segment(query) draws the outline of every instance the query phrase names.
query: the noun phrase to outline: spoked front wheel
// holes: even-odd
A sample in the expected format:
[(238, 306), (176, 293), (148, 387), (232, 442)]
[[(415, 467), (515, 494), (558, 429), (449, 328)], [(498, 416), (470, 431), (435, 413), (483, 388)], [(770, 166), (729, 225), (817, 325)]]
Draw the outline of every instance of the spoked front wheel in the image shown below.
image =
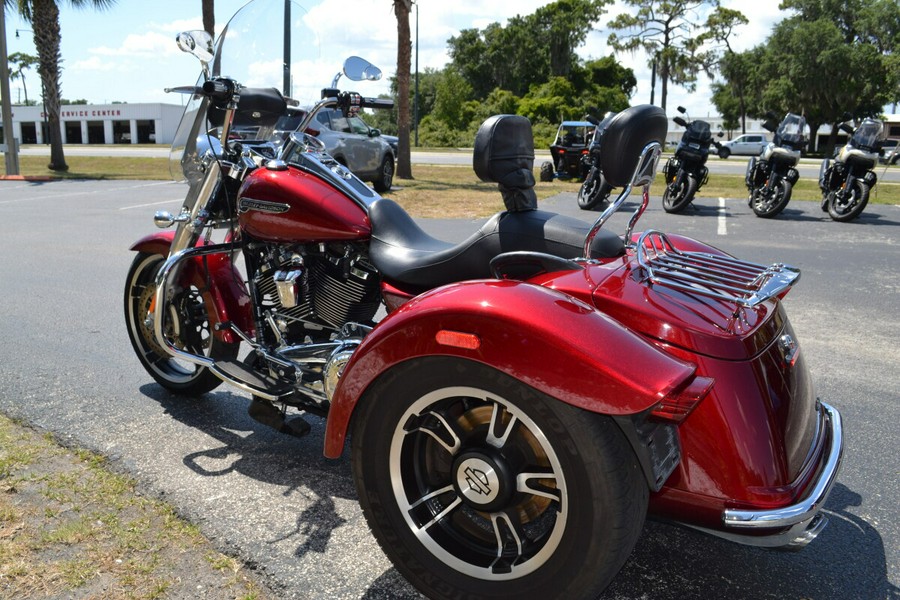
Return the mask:
[(596, 597), (626, 561), (642, 529), (649, 492), (629, 444), (612, 420), (568, 406), (488, 367), (459, 359), (433, 357), (414, 360), (386, 374), (363, 398), (354, 419), (352, 450), (354, 476), (364, 513), (379, 543), (401, 572), (429, 598)]
[[(141, 363), (151, 376), (162, 386), (172, 392), (185, 395), (197, 395), (205, 393), (217, 387), (222, 381), (206, 369), (190, 362), (173, 358), (157, 341), (154, 335), (154, 306), (156, 287), (156, 277), (166, 258), (156, 254), (139, 253), (135, 258), (129, 271), (124, 296), (124, 309), (129, 338)], [(210, 300), (195, 286), (185, 285), (173, 296), (163, 312), (164, 318), (163, 333), (177, 348), (195, 354), (231, 360), (237, 356), (239, 345), (222, 342), (213, 335), (208, 310)]]

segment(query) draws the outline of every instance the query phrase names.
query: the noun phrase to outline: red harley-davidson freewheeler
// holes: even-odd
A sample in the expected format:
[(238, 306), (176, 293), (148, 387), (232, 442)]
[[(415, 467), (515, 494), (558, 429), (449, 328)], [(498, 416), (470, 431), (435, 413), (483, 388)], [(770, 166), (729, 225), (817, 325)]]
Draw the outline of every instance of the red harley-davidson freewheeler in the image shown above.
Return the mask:
[[(781, 301), (800, 273), (787, 265), (762, 266), (738, 260), (708, 245), (678, 235), (633, 229), (646, 206), (667, 125), (665, 113), (653, 106), (635, 106), (616, 115), (605, 132), (601, 169), (608, 183), (625, 189), (593, 225), (535, 208), (532, 129), (526, 118), (507, 115), (488, 118), (475, 139), (474, 168), (480, 179), (496, 182), (507, 206), (459, 244), (428, 236), (398, 204), (380, 196), (326, 154), (310, 131), (317, 110), (332, 106), (348, 112), (385, 103), (335, 89), (339, 75), (293, 133), (277, 132), (288, 102), (277, 89), (250, 86), (265, 70), (252, 52), (273, 47), (280, 77), (282, 40), (276, 40), (284, 2), (255, 0), (233, 17), (216, 46), (200, 31), (180, 35), (178, 44), (204, 61), (204, 75), (192, 94), (173, 149), (190, 187), (181, 214), (157, 213), (156, 225), (178, 227), (137, 240), (123, 298), (129, 335), (140, 362), (160, 385), (178, 394), (201, 395), (224, 381), (252, 395), (250, 415), (289, 434), (301, 435), (310, 429), (298, 412), (326, 416), (325, 455), (336, 459), (348, 443), (360, 502), (374, 535), (400, 572), (430, 598), (498, 597), (594, 597), (609, 583), (629, 556), (647, 516), (683, 524), (747, 545), (802, 548), (827, 522), (820, 510), (838, 473), (842, 450), (841, 418), (834, 408), (818, 400)], [(621, 237), (602, 227), (636, 186), (644, 199)], [(343, 73), (351, 80), (374, 79), (378, 70), (360, 58), (346, 60)]]

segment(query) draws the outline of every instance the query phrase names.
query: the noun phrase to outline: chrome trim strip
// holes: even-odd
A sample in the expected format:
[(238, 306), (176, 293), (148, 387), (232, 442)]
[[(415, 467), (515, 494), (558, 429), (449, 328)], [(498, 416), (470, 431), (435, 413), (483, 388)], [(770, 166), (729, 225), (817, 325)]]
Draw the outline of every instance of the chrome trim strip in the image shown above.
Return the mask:
[(820, 402), (829, 426), (827, 430), (831, 446), (826, 447), (827, 459), (818, 479), (803, 499), (791, 506), (772, 510), (748, 510), (726, 509), (723, 514), (723, 523), (726, 527), (755, 530), (780, 528), (793, 526), (813, 518), (825, 502), (836, 479), (841, 465), (843, 445), (842, 423), (840, 413), (830, 405)]

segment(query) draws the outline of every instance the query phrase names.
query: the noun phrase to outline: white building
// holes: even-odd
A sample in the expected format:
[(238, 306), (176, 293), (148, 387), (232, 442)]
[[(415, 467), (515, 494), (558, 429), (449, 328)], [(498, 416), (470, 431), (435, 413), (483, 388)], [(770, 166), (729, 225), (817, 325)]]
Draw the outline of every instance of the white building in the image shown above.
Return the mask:
[[(137, 103), (133, 104), (90, 105), (62, 105), (60, 111), (62, 140), (64, 144), (133, 144), (142, 143), (171, 144), (184, 109), (179, 105), (156, 103)], [(14, 105), (12, 118), (13, 134), (20, 144), (42, 144), (49, 142), (46, 130), (47, 125), (43, 107)]]

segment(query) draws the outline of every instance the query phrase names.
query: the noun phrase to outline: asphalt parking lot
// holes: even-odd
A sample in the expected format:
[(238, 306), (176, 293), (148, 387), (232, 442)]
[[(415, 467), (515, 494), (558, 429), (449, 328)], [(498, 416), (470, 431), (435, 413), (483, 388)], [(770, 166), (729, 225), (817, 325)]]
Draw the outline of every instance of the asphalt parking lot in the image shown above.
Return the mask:
[[(43, 183), (0, 181), (0, 230), (5, 244), (0, 269), (0, 410), (107, 456), (140, 481), (143, 490), (173, 503), (221, 548), (251, 563), (288, 598), (418, 598), (391, 566), (373, 539), (359, 511), (347, 456), (332, 462), (322, 456), (323, 420), (314, 419), (312, 433), (299, 440), (280, 435), (251, 420), (246, 413), (247, 395), (222, 387), (203, 398), (185, 399), (168, 395), (141, 369), (126, 338), (121, 295), (134, 241), (155, 230), (150, 219), (156, 209), (176, 210), (185, 192), (181, 185), (161, 182), (66, 181)], [(759, 598), (786, 599), (900, 598), (900, 472), (895, 455), (900, 436), (900, 313), (900, 206), (870, 205), (858, 222), (833, 223), (816, 203), (794, 201), (777, 220), (758, 220), (741, 199), (699, 199), (683, 215), (666, 215), (657, 196), (639, 225), (697, 237), (749, 261), (792, 263), (804, 274), (785, 302), (820, 396), (842, 412), (847, 440), (842, 472), (825, 508), (831, 523), (813, 543), (798, 554), (743, 547), (666, 524), (648, 523), (631, 558), (603, 599)], [(423, 227), (447, 239), (459, 239), (477, 227), (476, 221), (430, 220)], [(542, 207), (590, 220), (597, 214), (578, 211), (573, 195), (559, 195)], [(625, 218), (618, 214), (609, 225), (621, 232)]]

